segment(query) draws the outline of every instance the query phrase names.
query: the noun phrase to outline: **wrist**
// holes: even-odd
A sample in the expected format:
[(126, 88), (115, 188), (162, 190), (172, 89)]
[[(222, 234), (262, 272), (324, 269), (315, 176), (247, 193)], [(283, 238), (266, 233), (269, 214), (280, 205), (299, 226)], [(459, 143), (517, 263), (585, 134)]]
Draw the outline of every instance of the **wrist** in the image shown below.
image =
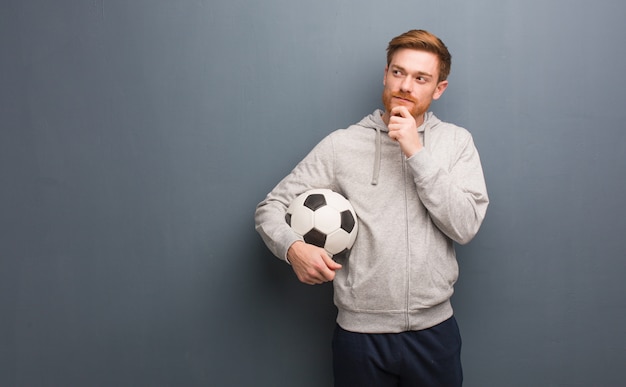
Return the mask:
[(286, 254), (285, 255), (285, 260), (290, 266), (292, 263), (293, 258), (296, 254), (295, 249), (299, 248), (298, 247), (298, 244), (303, 243), (305, 242), (301, 241), (302, 240), (297, 240), (291, 244), (287, 250)]
[(407, 159), (412, 157), (421, 151), (423, 148), (422, 144), (420, 143), (410, 148), (405, 150), (404, 153), (407, 158)]

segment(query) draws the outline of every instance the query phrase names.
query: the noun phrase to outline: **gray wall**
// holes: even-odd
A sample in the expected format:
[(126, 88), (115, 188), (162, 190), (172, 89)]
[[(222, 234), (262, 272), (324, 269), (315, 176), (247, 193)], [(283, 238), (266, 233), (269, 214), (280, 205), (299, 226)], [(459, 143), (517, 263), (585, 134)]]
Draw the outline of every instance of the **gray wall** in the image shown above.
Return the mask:
[(347, 126), (379, 106), (386, 43), (392, 37), (413, 27), (429, 29), (442, 37), (454, 54), (450, 88), (433, 109), (440, 117), (471, 129), (481, 153), (492, 202), (479, 237), (459, 250), (461, 275), (454, 301), (464, 340), (466, 386), (615, 386), (622, 383), (626, 353), (626, 271), (623, 246), (626, 228), (626, 71), (626, 2), (605, 0), (447, 1), (205, 1), (3, 0), (0, 5), (0, 385), (7, 386), (175, 386), (326, 386), (332, 383), (329, 346), (335, 312), (330, 285), (311, 287), (298, 283), (290, 268), (269, 255), (253, 228), (254, 205), (330, 130)]

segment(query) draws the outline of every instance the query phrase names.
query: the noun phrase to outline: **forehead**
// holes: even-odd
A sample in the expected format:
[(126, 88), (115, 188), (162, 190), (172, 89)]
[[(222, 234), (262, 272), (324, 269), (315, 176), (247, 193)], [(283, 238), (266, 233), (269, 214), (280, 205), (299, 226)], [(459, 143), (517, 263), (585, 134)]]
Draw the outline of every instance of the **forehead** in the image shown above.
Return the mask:
[(393, 56), (390, 63), (389, 67), (397, 66), (409, 72), (425, 72), (433, 75), (434, 76), (438, 76), (439, 72), (439, 59), (434, 53), (413, 49), (405, 48), (397, 51)]

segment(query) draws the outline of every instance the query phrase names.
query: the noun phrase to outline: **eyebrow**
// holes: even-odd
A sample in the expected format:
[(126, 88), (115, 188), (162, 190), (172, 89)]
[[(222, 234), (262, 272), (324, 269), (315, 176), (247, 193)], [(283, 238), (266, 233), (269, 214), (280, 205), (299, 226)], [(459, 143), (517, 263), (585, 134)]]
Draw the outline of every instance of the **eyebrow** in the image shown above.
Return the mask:
[[(405, 73), (408, 73), (408, 71), (403, 67), (396, 64), (392, 64), (390, 67), (390, 69), (395, 70), (399, 70)], [(418, 75), (430, 77), (432, 78), (433, 76), (432, 74), (422, 71), (418, 71), (417, 74)]]

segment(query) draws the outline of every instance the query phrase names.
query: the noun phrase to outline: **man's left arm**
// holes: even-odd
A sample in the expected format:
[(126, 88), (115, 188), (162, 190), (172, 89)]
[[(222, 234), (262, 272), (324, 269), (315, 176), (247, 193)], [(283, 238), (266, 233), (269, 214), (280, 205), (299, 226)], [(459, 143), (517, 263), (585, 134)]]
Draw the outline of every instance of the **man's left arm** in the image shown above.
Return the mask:
[(427, 147), (422, 149), (407, 160), (412, 169), (419, 197), (423, 204), (427, 209), (433, 221), (440, 230), (450, 238), (460, 244), (468, 243), (477, 233), (485, 216), (489, 200), (479, 155), (469, 132), (464, 132), (463, 140), (458, 145), (457, 151), (451, 166), (443, 165), (441, 161), (437, 160)]

